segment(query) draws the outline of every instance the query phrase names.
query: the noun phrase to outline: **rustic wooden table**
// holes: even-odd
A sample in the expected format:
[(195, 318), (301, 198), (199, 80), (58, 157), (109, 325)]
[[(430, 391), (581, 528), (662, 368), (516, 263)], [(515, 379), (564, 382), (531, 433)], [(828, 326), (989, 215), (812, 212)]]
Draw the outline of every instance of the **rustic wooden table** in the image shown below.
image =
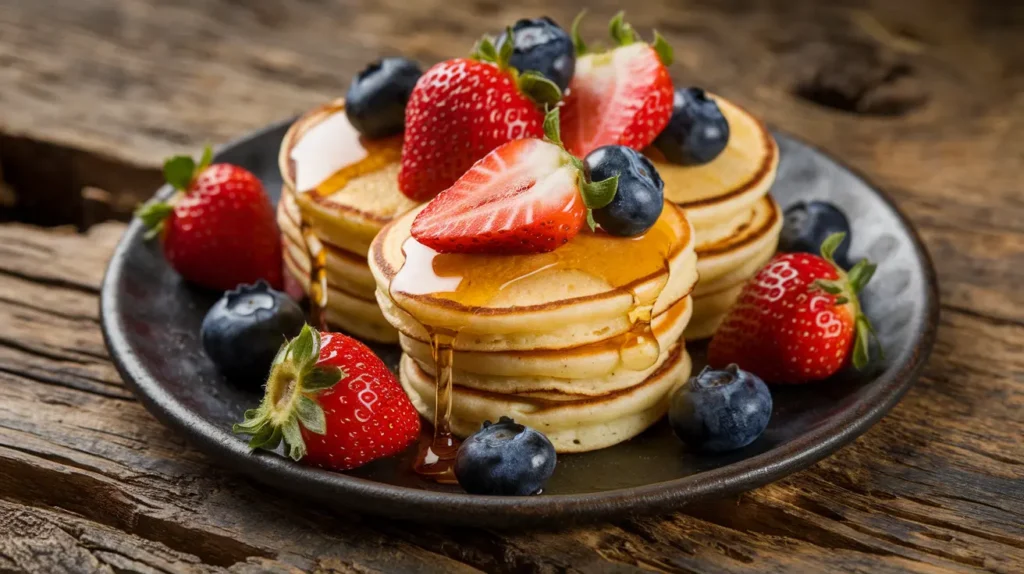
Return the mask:
[[(553, 571), (793, 572), (814, 571), (1024, 571), (1024, 219), (1024, 9), (1012, 2), (851, 0), (843, 3), (651, 2), (628, 8), (639, 31), (655, 26), (676, 46), (675, 78), (709, 87), (848, 162), (891, 192), (919, 228), (934, 258), (941, 282), (942, 316), (937, 348), (921, 380), (893, 412), (852, 445), (806, 471), (732, 499), (695, 505), (680, 513), (565, 530), (512, 533), (403, 524), (370, 517), (330, 514), (225, 471), (154, 420), (127, 391), (109, 360), (99, 331), (97, 300), (105, 262), (125, 225), (104, 220), (123, 216), (158, 184), (161, 157), (233, 137), (342, 94), (352, 73), (378, 55), (405, 53), (428, 63), (466, 51), (478, 35), (516, 17), (546, 13), (567, 24), (583, 2), (410, 1), (48, 0), (0, 0), (0, 171), (0, 387), (0, 571), (218, 572)], [(589, 34), (603, 34), (603, 22), (622, 2), (590, 1)], [(74, 226), (38, 227), (18, 221)]]

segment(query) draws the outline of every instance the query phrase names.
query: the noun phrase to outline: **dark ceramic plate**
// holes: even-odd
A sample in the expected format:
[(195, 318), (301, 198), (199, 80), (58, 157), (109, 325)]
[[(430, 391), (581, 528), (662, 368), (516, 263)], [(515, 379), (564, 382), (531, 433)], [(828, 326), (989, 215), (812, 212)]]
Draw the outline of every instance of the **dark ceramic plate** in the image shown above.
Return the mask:
[[(164, 261), (157, 246), (143, 242), (141, 224), (133, 222), (122, 239), (109, 266), (102, 290), (102, 325), (110, 352), (121, 374), (152, 413), (218, 461), (270, 485), (335, 506), (403, 518), (491, 526), (561, 523), (642, 513), (663, 512), (701, 498), (721, 496), (765, 484), (811, 465), (857, 437), (893, 407), (914, 381), (933, 346), (938, 314), (937, 286), (933, 268), (917, 234), (885, 194), (821, 152), (784, 135), (775, 134), (781, 148), (781, 163), (773, 194), (783, 207), (802, 199), (823, 198), (839, 205), (850, 218), (854, 230), (851, 257), (869, 257), (880, 266), (864, 297), (866, 312), (873, 320), (887, 358), (868, 372), (846, 374), (820, 385), (773, 389), (775, 410), (767, 431), (751, 446), (724, 456), (694, 456), (683, 449), (663, 422), (631, 441), (598, 452), (562, 456), (544, 495), (518, 498), (474, 496), (417, 479), (409, 470), (412, 455), (377, 462), (347, 475), (303, 467), (273, 453), (250, 453), (244, 441), (230, 432), (231, 425), (259, 401), (258, 394), (226, 384), (203, 353), (198, 336), (201, 319), (218, 296), (185, 285)], [(224, 147), (217, 160), (240, 164), (257, 174), (276, 197), (281, 184), (276, 161), (279, 144), (288, 124), (277, 124)], [(399, 354), (396, 348), (376, 346), (375, 350), (394, 368)]]

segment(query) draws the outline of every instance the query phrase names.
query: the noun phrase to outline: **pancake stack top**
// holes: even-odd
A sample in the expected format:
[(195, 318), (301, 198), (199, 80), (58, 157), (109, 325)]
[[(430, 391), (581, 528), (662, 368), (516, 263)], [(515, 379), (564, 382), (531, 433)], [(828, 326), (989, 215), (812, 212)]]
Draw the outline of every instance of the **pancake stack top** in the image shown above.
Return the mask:
[(767, 193), (775, 179), (779, 155), (776, 143), (764, 125), (746, 111), (720, 97), (713, 97), (729, 123), (730, 133), (728, 144), (721, 154), (709, 163), (697, 166), (683, 166), (660, 161), (655, 150), (649, 153), (665, 184), (665, 196), (684, 210), (695, 229), (700, 280), (693, 294), (694, 317), (686, 331), (686, 338), (693, 340), (710, 337), (738, 297), (744, 283), (771, 258), (776, 249), (782, 225), (781, 209)]
[(401, 153), (401, 137), (364, 142), (345, 116), (342, 99), (310, 111), (296, 121), (284, 138), (279, 158), (284, 184), (277, 214), (284, 250), (285, 277), (292, 295), (299, 299), (308, 293), (312, 265), (303, 232), (303, 222), (325, 248), (328, 289), (326, 317), (328, 323), (362, 338), (382, 342), (397, 342), (397, 331), (385, 320), (374, 298), (375, 284), (366, 260), (370, 244), (379, 231), (395, 217), (415, 207), (416, 203), (401, 194), (396, 183)]
[(409, 231), (418, 209), (400, 217), (383, 229), (370, 248), (370, 267), (377, 285), (376, 295), (386, 318), (399, 331), (403, 353), (400, 380), (421, 414), (431, 419), (434, 412), (436, 367), (431, 336), (452, 335), (454, 390), (451, 424), (454, 434), (465, 437), (479, 429), (482, 422), (506, 416), (544, 432), (559, 452), (580, 452), (607, 447), (635, 436), (665, 415), (670, 392), (689, 377), (690, 362), (681, 336), (692, 314), (691, 292), (698, 280), (694, 233), (682, 211), (667, 203), (658, 224), (641, 238), (623, 238), (585, 231), (553, 252), (527, 255), (439, 254), (412, 239)]

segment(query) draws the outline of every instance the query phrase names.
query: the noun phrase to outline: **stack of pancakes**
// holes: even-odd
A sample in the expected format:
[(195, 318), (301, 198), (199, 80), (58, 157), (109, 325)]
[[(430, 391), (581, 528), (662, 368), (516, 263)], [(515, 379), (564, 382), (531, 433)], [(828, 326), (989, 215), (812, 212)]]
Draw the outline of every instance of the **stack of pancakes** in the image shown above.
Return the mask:
[(693, 318), (686, 330), (687, 340), (710, 338), (738, 297), (743, 285), (774, 255), (782, 225), (780, 209), (768, 192), (775, 179), (779, 155), (776, 143), (764, 125), (749, 113), (720, 97), (714, 97), (730, 126), (730, 137), (726, 149), (710, 163), (697, 166), (682, 166), (661, 161), (656, 151), (647, 150), (665, 183), (665, 196), (684, 210), (695, 230), (700, 280), (693, 294), (694, 306)]
[[(642, 245), (630, 243), (638, 240), (585, 232), (552, 253), (525, 255), (440, 255), (410, 238), (410, 228), (418, 209), (398, 218), (383, 229), (371, 246), (370, 267), (377, 284), (377, 297), (386, 318), (398, 329), (403, 353), (400, 368), (401, 383), (421, 414), (432, 421), (435, 405), (435, 362), (430, 333), (457, 333), (452, 341), (454, 396), (450, 421), (453, 433), (463, 438), (477, 431), (483, 421), (509, 416), (546, 434), (558, 452), (582, 452), (608, 447), (637, 435), (666, 414), (670, 392), (687, 380), (692, 366), (682, 336), (693, 310), (690, 294), (698, 278), (693, 230), (682, 212), (667, 202), (662, 217)], [(629, 347), (637, 332), (648, 332), (647, 344)], [(643, 319), (635, 320), (646, 311), (651, 318), (649, 331), (642, 331)]]
[(413, 208), (417, 204), (400, 193), (397, 180), (401, 151), (401, 137), (364, 142), (345, 116), (343, 102), (339, 100), (313, 110), (296, 121), (284, 138), (278, 159), (284, 183), (276, 217), (282, 232), (285, 273), (289, 293), (299, 298), (309, 292), (311, 262), (302, 224), (326, 249), (327, 289), (326, 319), (329, 324), (362, 338), (382, 342), (397, 342), (398, 335), (381, 313), (374, 295), (376, 287), (367, 264), (367, 256), (371, 242), (378, 232), (396, 216)]

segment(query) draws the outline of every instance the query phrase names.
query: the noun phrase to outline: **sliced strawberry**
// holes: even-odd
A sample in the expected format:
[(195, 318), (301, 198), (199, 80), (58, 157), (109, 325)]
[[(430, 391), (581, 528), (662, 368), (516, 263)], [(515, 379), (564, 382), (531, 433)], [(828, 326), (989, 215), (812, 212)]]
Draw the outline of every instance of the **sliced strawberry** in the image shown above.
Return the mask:
[(451, 187), (440, 194), (415, 218), (411, 233), (419, 242), (440, 252), (481, 253), (529, 253), (550, 251), (565, 243), (577, 234), (586, 222), (586, 208), (579, 192), (579, 172), (565, 152), (555, 144), (532, 138), (508, 143), (493, 151), (478, 162)]
[(619, 46), (607, 52), (587, 54), (578, 33), (579, 18), (574, 25), (573, 35), (579, 54), (575, 73), (564, 101), (562, 116), (562, 132), (567, 150), (580, 158), (599, 147), (606, 145), (621, 145), (640, 150), (650, 145), (667, 124), (671, 116), (673, 101), (673, 85), (666, 66), (671, 63), (672, 50), (656, 32), (654, 44), (649, 45), (641, 41), (619, 12), (610, 25), (612, 36)]

